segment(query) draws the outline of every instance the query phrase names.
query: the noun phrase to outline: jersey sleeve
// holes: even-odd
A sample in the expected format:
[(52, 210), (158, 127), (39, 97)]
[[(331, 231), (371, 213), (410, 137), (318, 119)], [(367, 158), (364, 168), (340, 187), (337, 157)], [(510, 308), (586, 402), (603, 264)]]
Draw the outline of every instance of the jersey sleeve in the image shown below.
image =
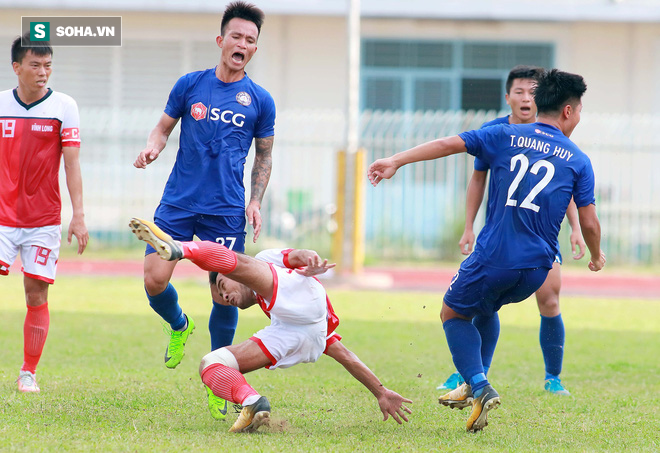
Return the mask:
[[(498, 144), (503, 133), (502, 126), (495, 125), (481, 129), (469, 131), (458, 134), (464, 141), (468, 153), (481, 160), (480, 166), (484, 164), (490, 166), (493, 160), (497, 155)], [(475, 160), (475, 169), (480, 170), (482, 168), (477, 168)]]
[(488, 163), (479, 158), (475, 157), (474, 164), (474, 170), (481, 171), (488, 171), (490, 167)]
[(68, 101), (63, 111), (61, 130), (60, 134), (61, 136), (61, 147), (80, 147), (81, 144), (79, 131), (80, 121), (78, 108), (74, 98), (68, 98)]
[(257, 259), (269, 263), (282, 268), (291, 268), (288, 262), (288, 255), (293, 249), (267, 249), (260, 252), (254, 257)]
[(170, 93), (164, 112), (169, 116), (176, 119), (181, 118), (185, 113), (186, 108), (185, 104), (186, 94), (188, 87), (188, 79), (186, 76), (182, 76), (175, 84)]
[(274, 136), (274, 129), (276, 113), (275, 103), (271, 95), (266, 91), (262, 103), (260, 113), (256, 127), (254, 137), (257, 138), (262, 138)]
[(585, 156), (585, 164), (579, 174), (574, 186), (573, 193), (574, 200), (578, 208), (586, 206), (590, 204), (595, 204), (595, 178), (592, 166), (589, 158)]

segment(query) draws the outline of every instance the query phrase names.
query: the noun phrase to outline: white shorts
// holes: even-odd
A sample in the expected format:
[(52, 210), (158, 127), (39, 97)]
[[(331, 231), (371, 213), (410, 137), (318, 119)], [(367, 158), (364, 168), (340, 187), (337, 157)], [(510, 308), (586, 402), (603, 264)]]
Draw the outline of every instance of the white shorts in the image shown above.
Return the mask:
[(315, 362), (323, 353), (326, 347), (327, 322), (325, 319), (321, 322), (303, 325), (286, 323), (276, 319), (268, 326), (253, 335), (250, 339), (256, 342), (271, 361), (272, 365), (268, 366), (267, 369), (286, 368), (301, 363)]
[(61, 225), (32, 228), (19, 228), (0, 226), (0, 275), (8, 275), (10, 267), (15, 260), (20, 249), (23, 272), (26, 276), (46, 282), (50, 284), (54, 283), (61, 242)]

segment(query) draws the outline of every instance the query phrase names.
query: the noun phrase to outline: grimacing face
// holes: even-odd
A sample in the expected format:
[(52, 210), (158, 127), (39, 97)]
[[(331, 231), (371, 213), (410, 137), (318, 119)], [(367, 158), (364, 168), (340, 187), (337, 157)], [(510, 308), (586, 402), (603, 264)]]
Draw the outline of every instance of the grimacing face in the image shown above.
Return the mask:
[(222, 304), (227, 305), (234, 306), (240, 309), (245, 309), (256, 303), (256, 298), (251, 289), (244, 285), (220, 274), (217, 275), (216, 282), (217, 290)]
[(514, 79), (509, 93), (505, 96), (507, 104), (510, 106), (512, 113), (510, 122), (513, 124), (522, 124), (535, 122), (536, 118), (537, 109), (534, 101), (533, 92), (536, 82), (532, 79)]
[(257, 49), (258, 30), (256, 25), (253, 22), (238, 18), (233, 18), (227, 23), (224, 35), (218, 38), (218, 44), (222, 50), (222, 54), (221, 58), (222, 64), (232, 71), (242, 71), (255, 53)]

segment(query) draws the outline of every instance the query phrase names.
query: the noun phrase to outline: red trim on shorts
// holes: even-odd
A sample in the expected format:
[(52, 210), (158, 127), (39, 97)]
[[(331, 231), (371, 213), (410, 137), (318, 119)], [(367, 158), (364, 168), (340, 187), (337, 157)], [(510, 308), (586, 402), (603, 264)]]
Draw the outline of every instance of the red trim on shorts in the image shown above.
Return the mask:
[(328, 347), (335, 343), (340, 341), (342, 338), (340, 335), (335, 332), (333, 332), (326, 340), (326, 348), (322, 353), (327, 354)]
[(22, 267), (21, 271), (25, 274), (24, 275), (30, 278), (38, 280), (43, 281), (49, 284), (53, 284), (54, 283), (54, 279), (52, 279), (34, 274), (27, 273)]
[(289, 261), (289, 254), (295, 249), (290, 248), (288, 249), (282, 250), (281, 252), (283, 256), (283, 263), (287, 268), (292, 269), (293, 269)]
[[(261, 340), (257, 337), (253, 336), (249, 338), (249, 339), (256, 343), (268, 358), (271, 362), (272, 366), (276, 365), (277, 361), (268, 350)], [(266, 366), (267, 369), (270, 366)]]
[(7, 269), (3, 270), (4, 269), (0, 268), (0, 275), (9, 275), (9, 273), (10, 265), (1, 260), (0, 261), (0, 267), (4, 267)]

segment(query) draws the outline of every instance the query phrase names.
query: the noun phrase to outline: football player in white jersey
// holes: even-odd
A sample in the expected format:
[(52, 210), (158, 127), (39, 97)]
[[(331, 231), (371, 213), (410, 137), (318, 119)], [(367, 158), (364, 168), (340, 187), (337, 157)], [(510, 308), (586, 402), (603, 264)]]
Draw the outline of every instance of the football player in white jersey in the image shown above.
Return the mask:
[(49, 285), (54, 283), (61, 240), (61, 199), (59, 189), (59, 176), (60, 162), (63, 157), (67, 185), (74, 214), (68, 229), (68, 243), (76, 235), (79, 255), (85, 250), (89, 237), (84, 219), (81, 172), (79, 162), (80, 139), (79, 134), (79, 117), (76, 103), (72, 98), (46, 87), (52, 70), (52, 49), (48, 42), (30, 42), (28, 33), (14, 40), (11, 51), (13, 69), (18, 78), (18, 87), (0, 92), (0, 179), (2, 186), (0, 193), (0, 275), (7, 275), (19, 252), (21, 256), (27, 311), (24, 326), (24, 361), (19, 373), (18, 390), (22, 392), (40, 392), (36, 377), (36, 371), (48, 333), (50, 320), (47, 300)]
[(385, 387), (368, 367), (340, 342), (341, 338), (335, 331), (339, 322), (324, 288), (314, 276), (325, 272), (335, 266), (320, 258), (315, 251), (291, 249), (262, 251), (255, 258), (236, 253), (217, 243), (208, 241), (178, 242), (151, 222), (134, 218), (129, 225), (138, 238), (152, 245), (161, 258), (168, 260), (189, 259), (199, 267), (213, 273), (222, 303), (244, 309), (258, 303), (272, 323), (242, 343), (219, 348), (204, 356), (200, 365), (200, 375), (204, 383), (216, 396), (243, 406), (241, 413), (231, 428), (230, 432), (251, 432), (268, 422), (271, 410), (269, 401), (248, 384), (243, 374), (266, 367), (270, 369), (290, 367), (299, 363), (314, 362), (324, 353), (338, 361), (359, 381), (373, 393), (386, 420), (391, 416), (400, 424), (408, 419), (406, 414), (412, 411), (403, 404), (412, 401)]

